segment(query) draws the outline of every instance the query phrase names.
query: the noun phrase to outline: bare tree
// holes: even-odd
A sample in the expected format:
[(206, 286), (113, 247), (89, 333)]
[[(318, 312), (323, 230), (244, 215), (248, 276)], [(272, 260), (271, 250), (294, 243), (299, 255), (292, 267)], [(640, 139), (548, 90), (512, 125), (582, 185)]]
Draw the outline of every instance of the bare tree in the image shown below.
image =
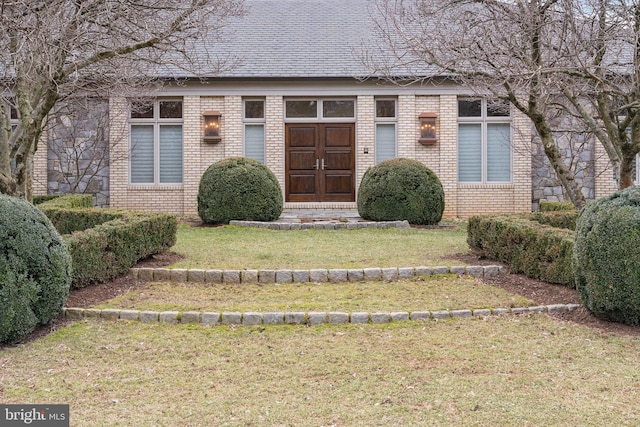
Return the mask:
[(515, 108), (530, 118), (539, 136), (546, 155), (571, 202), (579, 209), (587, 202), (575, 178), (575, 173), (554, 142), (554, 130), (551, 125), (551, 118), (556, 117), (559, 106), (555, 101), (558, 95), (558, 71), (566, 69), (568, 63), (561, 43), (572, 37), (571, 30), (564, 22), (560, 0), (380, 0), (378, 26), (384, 42), (383, 48), (393, 60), (384, 62), (385, 55), (372, 54), (367, 60), (372, 69), (389, 77), (401, 75), (410, 81), (441, 77), (447, 77), (470, 89), (477, 95), (509, 101)]
[(565, 11), (564, 20), (573, 35), (566, 47), (569, 60), (564, 83), (558, 88), (565, 97), (564, 108), (582, 121), (603, 146), (616, 175), (619, 190), (633, 185), (635, 159), (640, 150), (640, 7), (639, 1), (617, 0), (565, 0), (563, 7)]
[[(215, 74), (223, 68), (233, 65), (233, 58), (216, 58), (213, 48), (226, 19), (243, 13), (242, 0), (145, 0), (133, 1), (107, 0), (0, 0), (0, 100), (16, 112), (18, 120), (11, 123), (10, 108), (0, 108), (0, 192), (31, 198), (31, 178), (30, 165), (49, 114), (56, 104), (78, 94), (99, 94), (106, 97), (113, 90), (160, 82), (158, 76), (180, 78)], [(198, 55), (191, 54), (197, 48)]]

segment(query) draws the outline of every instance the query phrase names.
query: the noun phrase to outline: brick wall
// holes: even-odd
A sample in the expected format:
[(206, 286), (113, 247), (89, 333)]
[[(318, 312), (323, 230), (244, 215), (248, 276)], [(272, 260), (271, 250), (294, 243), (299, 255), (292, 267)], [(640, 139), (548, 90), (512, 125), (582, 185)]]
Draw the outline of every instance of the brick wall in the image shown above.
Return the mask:
[[(438, 175), (445, 189), (446, 217), (465, 217), (479, 213), (529, 211), (531, 207), (531, 171), (530, 126), (526, 118), (516, 113), (513, 125), (520, 130), (514, 133), (513, 183), (496, 185), (462, 185), (457, 183), (457, 97), (453, 95), (430, 96), (402, 95), (398, 98), (398, 155), (420, 160)], [(166, 211), (181, 215), (197, 215), (197, 193), (200, 177), (209, 165), (226, 157), (243, 156), (242, 96), (211, 97), (185, 96), (183, 107), (184, 129), (184, 173), (183, 186), (137, 186), (128, 184), (128, 160), (120, 161), (111, 166), (112, 207), (121, 208)], [(265, 107), (266, 120), (265, 131), (265, 162), (285, 189), (283, 96), (267, 96)], [(356, 190), (364, 173), (375, 161), (375, 99), (373, 95), (358, 95), (357, 100), (356, 137)], [(438, 142), (430, 147), (419, 143), (419, 113), (428, 111), (438, 113)], [(202, 113), (207, 110), (221, 111), (221, 142), (213, 144), (202, 142)], [(112, 129), (128, 129), (126, 99), (116, 98), (109, 104)], [(114, 151), (128, 150), (128, 143), (111, 147)], [(321, 207), (326, 205), (311, 203), (304, 207)], [(342, 203), (341, 207), (355, 205)]]

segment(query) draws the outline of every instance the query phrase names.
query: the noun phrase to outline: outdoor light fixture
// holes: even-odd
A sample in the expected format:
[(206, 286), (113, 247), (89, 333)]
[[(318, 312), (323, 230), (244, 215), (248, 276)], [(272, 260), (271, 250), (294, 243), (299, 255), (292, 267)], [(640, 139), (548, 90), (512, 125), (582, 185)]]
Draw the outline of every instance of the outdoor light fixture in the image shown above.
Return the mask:
[(420, 136), (418, 142), (424, 145), (434, 145), (437, 141), (436, 133), (437, 129), (436, 125), (437, 119), (437, 114), (432, 112), (424, 112), (419, 115), (420, 123)]
[(220, 130), (220, 121), (221, 113), (218, 111), (206, 111), (203, 113), (204, 123), (204, 142), (215, 143), (221, 141)]

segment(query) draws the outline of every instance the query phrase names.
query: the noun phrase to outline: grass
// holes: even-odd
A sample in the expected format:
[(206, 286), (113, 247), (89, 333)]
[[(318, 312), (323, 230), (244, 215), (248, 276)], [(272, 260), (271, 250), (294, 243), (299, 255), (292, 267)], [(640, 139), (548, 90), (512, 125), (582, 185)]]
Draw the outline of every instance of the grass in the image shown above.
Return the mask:
[(472, 308), (519, 307), (533, 305), (532, 301), (520, 296), (510, 294), (498, 287), (484, 284), (474, 278), (447, 275), (421, 277), (393, 282), (363, 282), (299, 284), (269, 284), (213, 285), (190, 283), (148, 283), (142, 287), (133, 289), (125, 294), (102, 304), (97, 308), (113, 308), (162, 311), (288, 311), (344, 311), (348, 312), (367, 311), (411, 311)]
[(368, 229), (346, 230), (301, 230), (283, 231), (234, 227), (192, 227), (182, 223), (178, 228), (177, 243), (171, 250), (186, 256), (184, 260), (173, 265), (174, 268), (261, 269), (401, 267), (408, 266), (465, 265), (455, 257), (469, 250), (466, 241), (466, 232), (462, 226), (451, 229)]
[(93, 321), (77, 322), (35, 342), (0, 352), (0, 400), (4, 403), (50, 402), (71, 404), (71, 425), (114, 426), (126, 425), (257, 426), (313, 425), (317, 426), (430, 425), (500, 425), (535, 426), (639, 425), (640, 419), (637, 404), (640, 394), (640, 341), (632, 337), (611, 336), (542, 315), (522, 317), (508, 316), (420, 323), (408, 322), (385, 325), (349, 325), (345, 326), (240, 328)]

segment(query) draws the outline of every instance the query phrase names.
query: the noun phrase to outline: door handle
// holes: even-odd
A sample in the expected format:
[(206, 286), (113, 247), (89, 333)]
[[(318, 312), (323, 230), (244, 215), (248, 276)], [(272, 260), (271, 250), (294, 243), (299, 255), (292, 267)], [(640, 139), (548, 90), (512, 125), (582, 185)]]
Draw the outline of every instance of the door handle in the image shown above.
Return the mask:
[(315, 165), (315, 169), (318, 170), (319, 168), (319, 159), (316, 159)]
[(324, 157), (321, 161), (321, 169), (324, 170), (325, 168), (325, 162)]

